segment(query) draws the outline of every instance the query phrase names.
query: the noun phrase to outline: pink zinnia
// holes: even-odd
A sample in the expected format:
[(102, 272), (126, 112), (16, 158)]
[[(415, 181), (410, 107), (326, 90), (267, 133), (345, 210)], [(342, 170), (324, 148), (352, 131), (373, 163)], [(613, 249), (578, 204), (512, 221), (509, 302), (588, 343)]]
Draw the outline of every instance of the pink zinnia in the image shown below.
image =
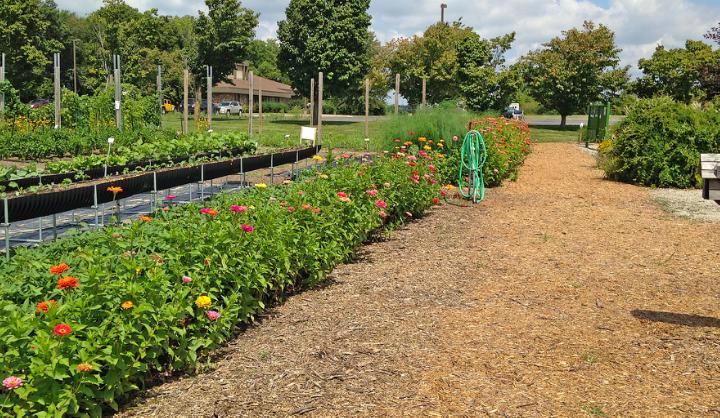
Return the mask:
[(292, 213), (296, 211), (296, 208), (293, 206), (291, 206), (287, 208), (287, 211), (290, 213)]
[(426, 157), (428, 155), (427, 152), (423, 151), (419, 151), (418, 154), (418, 155), (422, 157)]
[(350, 158), (350, 155), (346, 153), (343, 153), (341, 156), (341, 158), (346, 159)]
[(171, 201), (176, 199), (178, 197), (174, 195), (168, 195), (164, 197), (164, 200)]
[(343, 191), (339, 192), (338, 191), (337, 196), (340, 198), (347, 198), (348, 196), (349, 195), (345, 192), (341, 192)]
[(245, 206), (236, 205), (232, 205), (230, 208), (231, 211), (237, 213), (242, 213), (246, 211), (247, 211), (248, 208)]
[(206, 313), (206, 314), (208, 318), (212, 321), (215, 321), (220, 318), (221, 314), (219, 312), (212, 310), (211, 310)]
[(383, 200), (377, 200), (375, 203), (376, 206), (382, 209), (386, 209), (387, 207), (387, 203)]
[(386, 219), (388, 215), (387, 216), (386, 212), (381, 210), (379, 213), (379, 217), (383, 218), (381, 219)]
[(18, 388), (22, 386), (23, 382), (21, 378), (14, 376), (10, 376), (6, 378), (5, 378), (2, 383), (5, 388), (9, 390), (13, 390)]
[(254, 232), (254, 227), (251, 225), (246, 224), (242, 224), (241, 227), (243, 231), (247, 233), (251, 233)]
[(369, 196), (374, 197), (378, 195), (378, 190), (374, 189), (370, 190), (369, 190), (366, 192)]
[(188, 284), (192, 282), (192, 278), (188, 276), (183, 276), (182, 278), (182, 282), (186, 284)]
[(406, 158), (410, 161), (417, 161), (417, 158), (414, 156), (412, 155), (410, 155)]

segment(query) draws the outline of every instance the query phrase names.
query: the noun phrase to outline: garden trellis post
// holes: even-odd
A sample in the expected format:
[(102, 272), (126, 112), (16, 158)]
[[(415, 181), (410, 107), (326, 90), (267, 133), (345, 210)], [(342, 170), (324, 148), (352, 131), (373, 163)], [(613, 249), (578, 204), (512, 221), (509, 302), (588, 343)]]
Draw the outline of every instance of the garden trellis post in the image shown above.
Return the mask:
[(61, 97), (60, 74), (60, 53), (54, 53), (54, 91), (55, 123), (55, 129), (60, 129), (61, 125)]
[(400, 75), (398, 72), (396, 75), (395, 84), (395, 88), (394, 107), (394, 111), (396, 115), (399, 113), (399, 105), (400, 85)]
[(366, 77), (365, 82), (365, 140), (367, 141), (369, 138), (369, 103), (370, 81)]
[(314, 107), (315, 103), (315, 80), (313, 77), (310, 81), (310, 123), (311, 127), (316, 125), (315, 115), (315, 111)]
[(188, 100), (189, 78), (189, 72), (186, 67), (184, 70), (183, 95), (183, 117), (182, 128), (183, 134), (188, 134)]
[(426, 77), (423, 77), (422, 82), (422, 106), (425, 106), (426, 104), (426, 85), (427, 81)]
[(163, 105), (162, 82), (162, 68), (159, 64), (157, 67), (157, 75), (156, 82), (158, 101), (158, 109), (160, 113), (160, 117), (158, 121), (158, 126), (162, 126)]
[(318, 76), (318, 104), (317, 117), (318, 121), (317, 134), (317, 140), (319, 144), (322, 144), (322, 128), (323, 106), (323, 93), (324, 75), (321, 71)]
[(207, 98), (207, 110), (208, 131), (212, 131), (212, 116), (214, 109), (213, 110), (212, 97), (213, 73), (213, 66), (206, 66), (207, 86), (206, 92)]
[(115, 103), (114, 103), (116, 115), (116, 125), (117, 129), (122, 130), (123, 127), (121, 101), (122, 103), (121, 69), (120, 56), (116, 54), (112, 56), (113, 58), (115, 93)]
[(249, 76), (249, 95), (248, 118), (249, 116), (248, 125), (248, 135), (252, 137), (253, 131), (253, 121), (254, 99), (254, 75), (253, 71), (250, 71)]
[(261, 87), (259, 90), (259, 129), (258, 131), (259, 135), (262, 135), (263, 119), (263, 92)]
[[(5, 82), (5, 52), (0, 55), (0, 83)], [(4, 93), (0, 93), (0, 120), (3, 120), (4, 118), (5, 96)]]

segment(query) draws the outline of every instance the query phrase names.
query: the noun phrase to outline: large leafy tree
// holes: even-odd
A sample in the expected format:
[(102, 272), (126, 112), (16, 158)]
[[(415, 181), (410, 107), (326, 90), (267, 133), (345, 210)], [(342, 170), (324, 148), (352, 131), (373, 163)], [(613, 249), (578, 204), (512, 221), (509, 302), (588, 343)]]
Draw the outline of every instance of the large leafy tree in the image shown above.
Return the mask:
[(7, 66), (6, 77), (20, 92), (21, 99), (25, 101), (32, 99), (34, 95), (49, 94), (52, 90), (52, 54), (65, 49), (64, 39), (66, 39), (65, 29), (61, 24), (58, 11), (54, 2), (50, 0), (2, 0), (0, 4), (0, 53), (5, 52)]
[(256, 39), (251, 42), (249, 49), (249, 55), (248, 59), (251, 67), (255, 74), (260, 76), (288, 84), (290, 83), (289, 77), (280, 69), (278, 64), (279, 46), (278, 42), (274, 39), (260, 40)]
[(694, 99), (711, 99), (719, 93), (712, 79), (716, 77), (716, 69), (720, 63), (720, 52), (713, 50), (711, 46), (701, 41), (688, 40), (683, 48), (666, 49), (662, 46), (658, 46), (652, 56), (647, 59), (640, 59), (638, 65), (643, 74), (636, 82), (633, 87), (634, 91), (642, 97), (651, 97), (659, 95), (667, 95), (678, 101), (688, 103)]
[(561, 116), (561, 125), (565, 125), (567, 116), (579, 112), (584, 112), (590, 103), (597, 100), (609, 100), (619, 94), (627, 82), (629, 67), (619, 67), (620, 49), (616, 47), (614, 33), (606, 26), (585, 21), (581, 29), (575, 28), (562, 32), (562, 36), (554, 38), (537, 50), (531, 52), (521, 60), (526, 86), (533, 98), (547, 108), (557, 111)]
[(324, 88), (327, 96), (343, 98), (350, 92), (355, 92), (370, 69), (370, 56), (371, 38), (369, 30), (371, 19), (368, 11), (370, 0), (290, 0), (284, 21), (279, 22), (278, 39), (280, 43), (279, 64), (289, 77), (292, 85), (298, 92), (306, 92), (310, 79), (316, 77), (318, 72), (324, 72)]

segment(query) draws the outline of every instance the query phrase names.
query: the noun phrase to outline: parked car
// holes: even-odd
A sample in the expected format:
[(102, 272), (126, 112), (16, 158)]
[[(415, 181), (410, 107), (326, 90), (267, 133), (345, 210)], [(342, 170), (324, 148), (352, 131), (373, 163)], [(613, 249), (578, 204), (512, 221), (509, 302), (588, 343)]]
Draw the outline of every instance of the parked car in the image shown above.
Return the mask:
[[(188, 98), (188, 112), (193, 113), (195, 109), (195, 98)], [(202, 99), (200, 106), (200, 112), (207, 112), (207, 99)], [(213, 113), (217, 113), (218, 109), (218, 105), (213, 103), (212, 108)], [(183, 111), (183, 103), (182, 101), (178, 107), (178, 111), (181, 112)]]
[(30, 104), (31, 109), (37, 109), (44, 106), (49, 105), (50, 101), (51, 100), (42, 98), (40, 99), (36, 99), (30, 102), (29, 106)]
[(518, 107), (508, 107), (503, 111), (502, 116), (506, 118), (506, 119), (510, 119), (523, 120), (524, 118), (524, 114), (522, 110)]
[(236, 114), (241, 117), (242, 113), (242, 107), (240, 103), (236, 101), (222, 101), (218, 106), (218, 113), (220, 114), (229, 115)]

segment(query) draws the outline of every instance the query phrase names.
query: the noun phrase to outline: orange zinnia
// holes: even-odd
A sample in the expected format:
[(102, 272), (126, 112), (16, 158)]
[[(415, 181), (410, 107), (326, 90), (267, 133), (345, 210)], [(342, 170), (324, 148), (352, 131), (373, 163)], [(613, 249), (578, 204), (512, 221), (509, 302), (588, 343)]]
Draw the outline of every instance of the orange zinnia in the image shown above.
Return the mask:
[(111, 186), (107, 188), (107, 191), (111, 192), (114, 194), (121, 193), (123, 192), (123, 188), (119, 186)]
[(153, 218), (149, 216), (143, 215), (139, 217), (140, 220), (144, 222), (149, 222), (153, 220)]
[(77, 367), (77, 371), (85, 373), (90, 372), (93, 370), (93, 366), (87, 363), (80, 363)]
[(49, 300), (47, 301), (39, 302), (36, 307), (36, 313), (46, 313), (48, 312), (51, 305), (54, 306), (58, 303), (54, 300)]
[(61, 274), (70, 269), (69, 265), (65, 263), (62, 263), (51, 267), (49, 271), (50, 271), (51, 274)]
[(60, 289), (75, 288), (79, 287), (79, 280), (76, 278), (72, 276), (67, 276), (59, 279), (58, 282), (57, 288)]

